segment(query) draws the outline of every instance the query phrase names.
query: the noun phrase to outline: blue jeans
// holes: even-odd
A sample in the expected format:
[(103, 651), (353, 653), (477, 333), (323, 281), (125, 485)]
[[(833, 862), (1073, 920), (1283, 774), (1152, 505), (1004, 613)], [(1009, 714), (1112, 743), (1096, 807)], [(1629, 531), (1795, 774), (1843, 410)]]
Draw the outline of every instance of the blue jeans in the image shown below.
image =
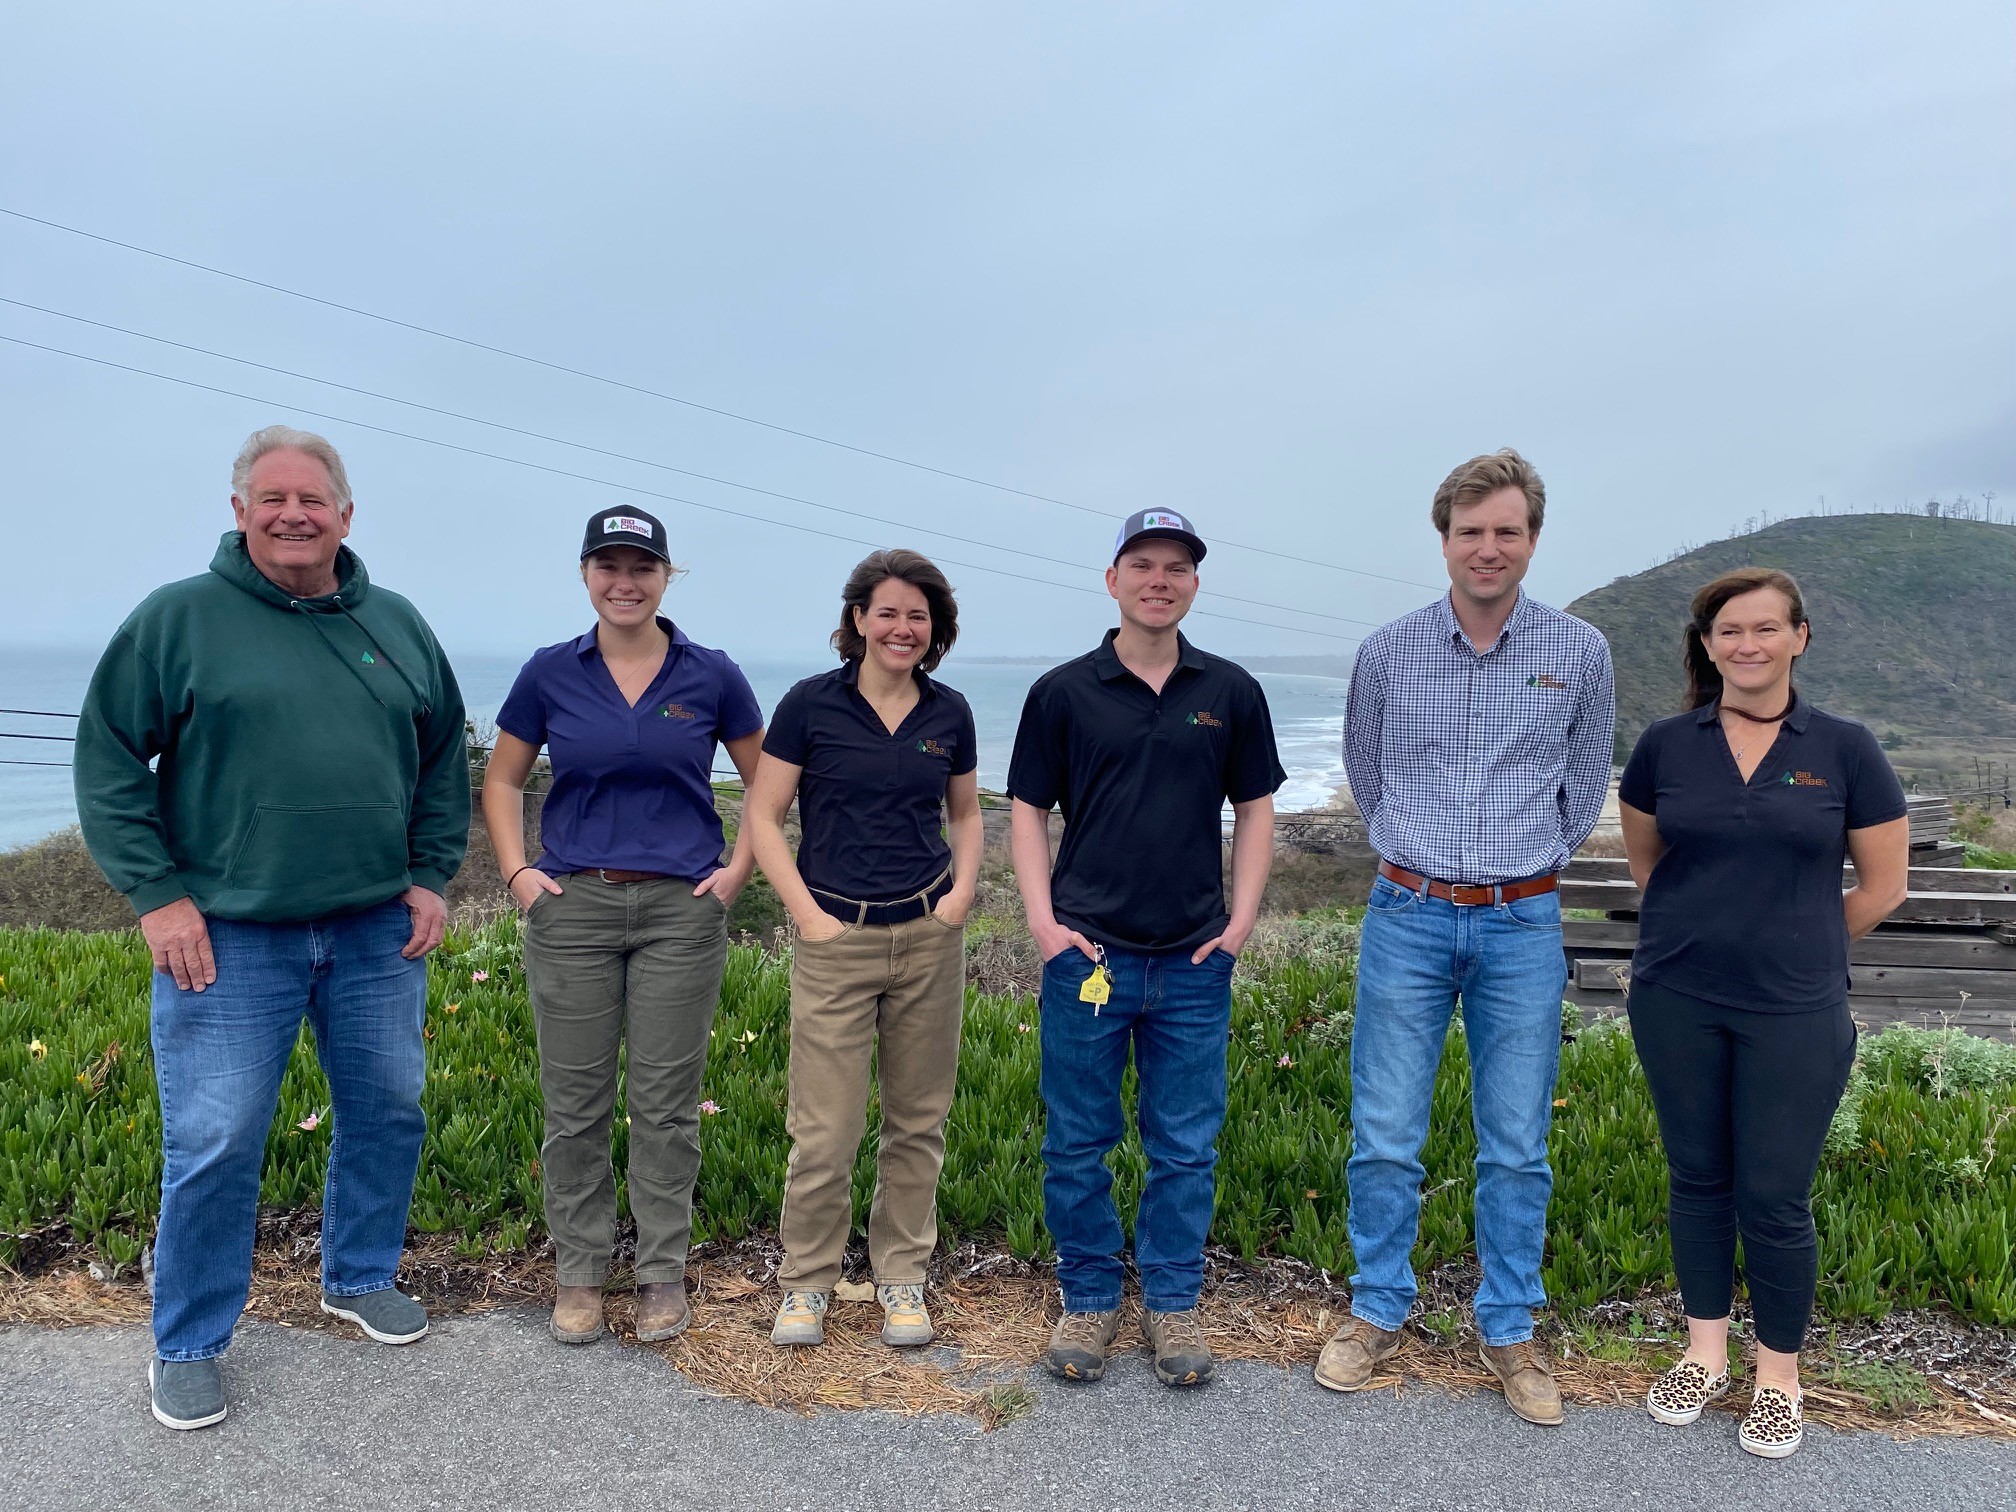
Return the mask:
[(327, 1293), (352, 1297), (394, 1285), (426, 1120), (419, 1107), (424, 1081), (425, 962), (399, 956), (412, 933), (409, 912), (396, 900), (363, 911), (304, 923), (265, 924), (213, 919), (208, 924), (218, 979), (202, 993), (180, 990), (165, 972), (153, 976), (151, 1031), (163, 1126), (162, 1203), (154, 1250), (154, 1327), (157, 1352), (164, 1361), (199, 1360), (223, 1354), (247, 1299), (264, 1152), (282, 1078), (306, 1015), (331, 1089), (333, 1129), (323, 1205), (322, 1282)]
[(1432, 1092), (1452, 1012), (1460, 996), (1473, 1082), (1473, 1120), (1477, 1142), (1474, 1224), (1482, 1277), (1474, 1308), (1482, 1341), (1496, 1347), (1531, 1338), (1533, 1309), (1545, 1303), (1541, 1271), (1552, 1177), (1547, 1148), (1560, 1047), (1562, 995), (1566, 984), (1558, 892), (1507, 903), (1466, 907), (1407, 891), (1383, 877), (1373, 883), (1361, 939), (1352, 1050), (1353, 1153), (1349, 1161), (1349, 1234), (1358, 1271), (1352, 1276), (1352, 1312), (1383, 1329), (1401, 1328), (1418, 1294), (1410, 1257), (1417, 1234)]
[(1216, 1140), (1225, 1116), (1232, 957), (1219, 950), (1196, 966), (1185, 952), (1152, 955), (1107, 949), (1112, 996), (1098, 1009), (1078, 996), (1094, 964), (1074, 947), (1045, 963), (1041, 994), (1041, 1091), (1046, 1106), (1044, 1218), (1058, 1253), (1058, 1277), (1067, 1311), (1107, 1311), (1121, 1305), (1123, 1236), (1106, 1158), (1125, 1136), (1121, 1083), (1132, 1046), (1138, 1078), (1138, 1122), (1148, 1170), (1133, 1237), (1145, 1306), (1156, 1311), (1179, 1311), (1195, 1306), (1203, 1277), (1203, 1249), (1213, 1212)]

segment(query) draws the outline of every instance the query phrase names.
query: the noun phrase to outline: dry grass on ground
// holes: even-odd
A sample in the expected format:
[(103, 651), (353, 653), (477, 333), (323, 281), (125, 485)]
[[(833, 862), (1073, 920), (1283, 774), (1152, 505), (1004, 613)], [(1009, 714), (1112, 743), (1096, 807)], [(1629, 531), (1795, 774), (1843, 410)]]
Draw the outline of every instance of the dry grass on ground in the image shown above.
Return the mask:
[[(990, 1428), (1025, 1414), (1035, 1402), (1023, 1377), (1037, 1362), (1057, 1312), (1055, 1286), (1047, 1271), (970, 1244), (937, 1259), (930, 1300), (941, 1338), (930, 1350), (892, 1351), (879, 1342), (880, 1315), (872, 1300), (836, 1302), (828, 1318), (828, 1342), (820, 1349), (778, 1350), (767, 1341), (776, 1301), (774, 1239), (702, 1247), (688, 1270), (695, 1322), (683, 1337), (650, 1347), (700, 1389), (786, 1411), (857, 1410), (968, 1414)], [(1818, 1424), (1910, 1436), (1986, 1435), (2016, 1440), (2016, 1339), (1938, 1314), (1899, 1316), (1834, 1336), (1808, 1354), (1806, 1412)], [(1200, 1310), (1218, 1356), (1305, 1371), (1344, 1316), (1345, 1298), (1323, 1275), (1291, 1261), (1249, 1266), (1216, 1251)], [(1650, 1297), (1600, 1310), (1608, 1324), (1552, 1332), (1555, 1376), (1571, 1406), (1621, 1406), (1636, 1403), (1673, 1354), (1665, 1339), (1680, 1323), (1676, 1297)], [(458, 1257), (450, 1240), (431, 1237), (411, 1249), (400, 1281), (438, 1316), (551, 1305), (551, 1257), (526, 1252), (476, 1259)], [(1459, 1304), (1475, 1284), (1474, 1271), (1453, 1266), (1425, 1280), (1423, 1325), (1412, 1328), (1391, 1372), (1373, 1390), (1425, 1389), (1456, 1395), (1494, 1389)], [(98, 1281), (76, 1255), (63, 1255), (35, 1274), (0, 1273), (0, 1324), (62, 1327), (145, 1323), (149, 1304), (141, 1286)], [(248, 1317), (282, 1326), (343, 1333), (349, 1331), (319, 1311), (313, 1213), (263, 1219)], [(633, 1344), (631, 1292), (620, 1273), (612, 1282), (607, 1315), (616, 1340)], [(1132, 1303), (1113, 1353), (1142, 1349)], [(1717, 1408), (1735, 1414), (1745, 1405), (1740, 1391)]]

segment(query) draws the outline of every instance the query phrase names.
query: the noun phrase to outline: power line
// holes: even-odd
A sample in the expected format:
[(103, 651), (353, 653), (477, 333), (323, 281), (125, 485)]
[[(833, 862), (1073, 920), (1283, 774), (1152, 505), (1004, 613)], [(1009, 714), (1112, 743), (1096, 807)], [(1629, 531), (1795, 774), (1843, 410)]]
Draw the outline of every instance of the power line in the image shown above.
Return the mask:
[[(1083, 570), (1084, 564), (993, 542), (808, 499), (456, 411), (210, 349), (1, 295), (0, 303), (154, 343), (513, 434), (861, 520), (993, 550), (1073, 570)], [(1213, 598), (1260, 608), (1376, 628), (1377, 622), (1213, 591)]]
[(79, 718), (79, 714), (41, 710), (0, 708), (0, 714), (71, 719)]
[[(1, 206), (1, 214), (212, 275), (477, 350), (761, 428), (953, 480), (1111, 520), (1113, 512), (968, 475), (754, 417), (344, 303)], [(1434, 585), (1218, 537), (1217, 545), (1411, 587), (1434, 589)]]
[(42, 767), (70, 769), (73, 764), (66, 762), (61, 762), (0, 758), (0, 765), (17, 766)]
[[(444, 449), (706, 511), (874, 549), (882, 543), (750, 513), (425, 436), (260, 396), (255, 396), (2, 334), (0, 341), (218, 395), (280, 409)], [(1322, 637), (1354, 644), (1363, 638), (1307, 627), (1284, 625), (1206, 610), (1196, 610), (1200, 616), (1273, 630)], [(1043, 579), (997, 567), (940, 557), (943, 563), (1047, 587), (1105, 597), (1101, 590)]]
[(0, 731), (0, 739), (12, 739), (35, 740), (58, 742), (74, 742), (77, 737), (68, 735), (40, 734)]

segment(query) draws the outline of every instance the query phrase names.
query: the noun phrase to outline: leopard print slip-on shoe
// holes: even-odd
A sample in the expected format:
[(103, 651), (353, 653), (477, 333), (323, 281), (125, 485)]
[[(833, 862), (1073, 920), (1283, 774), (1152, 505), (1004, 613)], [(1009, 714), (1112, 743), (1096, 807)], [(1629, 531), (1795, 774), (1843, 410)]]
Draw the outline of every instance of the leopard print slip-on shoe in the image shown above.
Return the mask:
[(1729, 1391), (1731, 1378), (1727, 1369), (1712, 1377), (1705, 1366), (1684, 1358), (1656, 1382), (1647, 1393), (1646, 1406), (1650, 1415), (1661, 1423), (1683, 1427), (1698, 1421), (1705, 1407)]
[(1773, 1387), (1764, 1386), (1757, 1389), (1750, 1409), (1739, 1427), (1739, 1444), (1745, 1451), (1758, 1456), (1775, 1459), (1791, 1456), (1803, 1442), (1803, 1413), (1800, 1399)]

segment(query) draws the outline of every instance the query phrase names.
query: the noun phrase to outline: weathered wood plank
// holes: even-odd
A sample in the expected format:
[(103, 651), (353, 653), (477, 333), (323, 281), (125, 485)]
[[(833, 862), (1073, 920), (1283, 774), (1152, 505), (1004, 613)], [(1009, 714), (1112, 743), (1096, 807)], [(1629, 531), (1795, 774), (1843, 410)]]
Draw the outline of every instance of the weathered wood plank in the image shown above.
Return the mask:
[[(2016, 972), (2016, 944), (2007, 943), (1988, 932), (1887, 925), (1850, 945), (1850, 963), (1856, 966), (1909, 966)], [(1637, 943), (1637, 923), (1629, 920), (1570, 920), (1563, 920), (1564, 947), (1574, 955), (1631, 954)]]
[[(2016, 972), (1905, 966), (1855, 966), (1851, 972), (1851, 1001), (1869, 998), (1899, 998), (1941, 1003), (1953, 1011), (2000, 1005), (2016, 1006)], [(1580, 956), (1574, 960), (1573, 981), (1578, 988), (1615, 992), (1628, 986), (1630, 970), (1629, 958)]]
[[(1929, 892), (1911, 894), (1888, 918), (1895, 922), (1983, 925), (2016, 921), (2016, 894)], [(1635, 914), (1639, 906), (1639, 892), (1630, 881), (1594, 881), (1565, 877), (1560, 888), (1562, 906)]]
[[(2016, 1043), (2016, 1002), (1987, 1008), (1970, 1002), (1966, 1010), (1954, 1011), (1942, 1002), (1889, 998), (1850, 997), (1851, 1014), (1870, 1032), (1877, 1032), (1892, 1024), (1906, 1024), (1922, 1028), (1954, 1027), (1985, 1038)], [(1571, 988), (1568, 995), (1591, 1018), (1619, 1016), (1625, 1011), (1625, 997), (1620, 993)]]

